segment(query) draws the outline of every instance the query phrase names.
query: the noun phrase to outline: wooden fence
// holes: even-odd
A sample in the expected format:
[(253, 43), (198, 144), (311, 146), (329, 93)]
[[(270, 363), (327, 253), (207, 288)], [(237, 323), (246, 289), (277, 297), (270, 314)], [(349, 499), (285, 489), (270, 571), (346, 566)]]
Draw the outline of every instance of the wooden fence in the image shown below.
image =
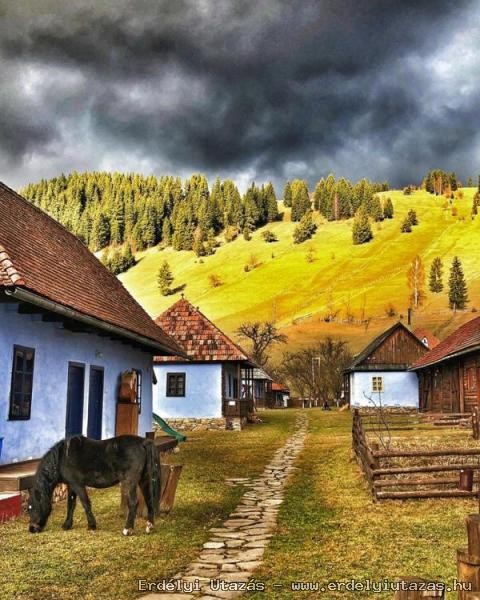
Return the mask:
[(400, 417), (395, 424), (391, 416), (378, 413), (374, 415), (370, 414), (365, 420), (358, 409), (353, 409), (352, 446), (357, 460), (366, 478), (375, 500), (392, 499), (455, 497), (477, 497), (480, 478), (480, 448), (445, 448), (429, 450), (423, 449), (400, 449), (380, 448), (380, 444), (370, 441), (367, 434), (370, 431), (382, 431), (384, 435), (390, 435), (391, 431), (418, 429), (417, 423), (422, 423), (416, 418)]

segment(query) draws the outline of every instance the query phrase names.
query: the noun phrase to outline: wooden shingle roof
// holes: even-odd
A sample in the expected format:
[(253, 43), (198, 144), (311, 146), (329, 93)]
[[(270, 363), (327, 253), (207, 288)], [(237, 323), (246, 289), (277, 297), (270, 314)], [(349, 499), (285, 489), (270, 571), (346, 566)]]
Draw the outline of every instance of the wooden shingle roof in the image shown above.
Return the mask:
[(412, 365), (411, 369), (415, 370), (420, 368), (429, 366), (469, 352), (480, 349), (480, 317), (476, 317), (456, 330)]
[[(253, 366), (246, 353), (205, 316), (199, 309), (195, 307), (187, 300), (182, 298), (154, 320), (167, 334), (171, 336), (184, 351), (190, 361), (199, 362), (224, 362), (231, 361), (248, 363)], [(170, 360), (169, 358), (156, 357), (155, 362), (164, 362)]]
[(81, 241), (53, 219), (0, 182), (0, 290), (9, 288), (25, 290), (84, 316), (91, 317), (101, 324), (105, 323), (145, 339), (152, 349), (170, 354), (179, 353), (179, 348), (154, 322), (128, 292), (116, 277), (109, 272)]

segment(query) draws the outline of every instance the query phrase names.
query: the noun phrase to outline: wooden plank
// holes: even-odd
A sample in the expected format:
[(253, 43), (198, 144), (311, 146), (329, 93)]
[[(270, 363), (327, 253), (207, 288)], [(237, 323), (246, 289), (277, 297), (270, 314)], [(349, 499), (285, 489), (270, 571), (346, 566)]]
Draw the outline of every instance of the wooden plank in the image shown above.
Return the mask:
[[(434, 478), (428, 479), (424, 478), (416, 479), (400, 479), (396, 480), (392, 479), (384, 480), (375, 480), (373, 485), (377, 488), (383, 487), (408, 486), (417, 486), (440, 485), (450, 485), (459, 483), (459, 477), (453, 478), (455, 477), (446, 478)], [(480, 483), (480, 478), (474, 479), (474, 483)]]
[(377, 499), (388, 499), (429, 498), (441, 498), (464, 497), (468, 498), (473, 497), (478, 497), (478, 492), (471, 491), (473, 492), (457, 490), (420, 490), (416, 491), (401, 491), (377, 492)]
[(371, 454), (378, 458), (386, 458), (415, 457), (420, 457), (457, 456), (476, 456), (480, 455), (480, 448), (447, 448), (439, 450), (410, 450), (376, 451)]
[(480, 470), (480, 465), (462, 464), (453, 464), (449, 465), (430, 465), (420, 466), (402, 467), (382, 468), (374, 470), (374, 476), (394, 474), (438, 472), (445, 471), (455, 471), (470, 468), (476, 471)]

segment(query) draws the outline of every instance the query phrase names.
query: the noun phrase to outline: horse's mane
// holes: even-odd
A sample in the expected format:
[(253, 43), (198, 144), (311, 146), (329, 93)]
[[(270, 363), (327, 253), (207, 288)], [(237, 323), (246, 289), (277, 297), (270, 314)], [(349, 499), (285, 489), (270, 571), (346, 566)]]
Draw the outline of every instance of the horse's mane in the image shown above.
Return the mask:
[(60, 476), (59, 466), (61, 454), (63, 450), (65, 442), (62, 440), (49, 449), (41, 460), (36, 473), (34, 487), (39, 490), (42, 496), (51, 496), (54, 486), (58, 483)]

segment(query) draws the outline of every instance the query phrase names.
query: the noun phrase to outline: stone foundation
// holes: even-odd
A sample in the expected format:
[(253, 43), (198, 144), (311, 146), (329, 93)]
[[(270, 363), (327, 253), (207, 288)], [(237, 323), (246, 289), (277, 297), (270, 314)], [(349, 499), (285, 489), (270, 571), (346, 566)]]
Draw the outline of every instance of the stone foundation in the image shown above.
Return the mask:
[(247, 422), (247, 418), (245, 417), (240, 418), (238, 417), (227, 417), (226, 420), (226, 430), (240, 431), (246, 426)]
[[(225, 430), (227, 424), (225, 418), (221, 417), (222, 418), (188, 418), (168, 419), (168, 424), (174, 429), (181, 431), (196, 431), (219, 430)], [(154, 424), (154, 429), (158, 430), (162, 429), (158, 425)]]

